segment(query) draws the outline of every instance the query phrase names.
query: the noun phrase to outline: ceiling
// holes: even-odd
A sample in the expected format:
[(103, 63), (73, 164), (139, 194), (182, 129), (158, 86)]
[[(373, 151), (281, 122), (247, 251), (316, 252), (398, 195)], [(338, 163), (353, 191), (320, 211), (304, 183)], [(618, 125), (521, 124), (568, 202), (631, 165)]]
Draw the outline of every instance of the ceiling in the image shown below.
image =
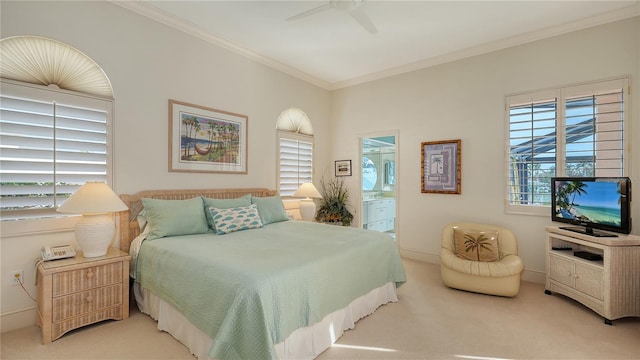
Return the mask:
[[(600, 24), (640, 15), (640, 1), (398, 1), (353, 0), (328, 6), (329, 1), (113, 1), (119, 5), (327, 89), (336, 89), (512, 46)], [(349, 5), (366, 14), (375, 27), (376, 33), (368, 32), (345, 8)], [(314, 14), (290, 22), (286, 19), (322, 5), (326, 7)]]

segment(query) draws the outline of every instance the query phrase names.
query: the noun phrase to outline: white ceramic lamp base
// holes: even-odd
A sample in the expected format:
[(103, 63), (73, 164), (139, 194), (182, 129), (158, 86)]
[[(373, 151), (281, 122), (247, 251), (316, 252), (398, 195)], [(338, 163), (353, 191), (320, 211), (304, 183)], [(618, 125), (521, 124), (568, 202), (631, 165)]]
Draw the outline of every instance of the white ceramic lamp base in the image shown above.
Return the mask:
[(315, 215), (316, 207), (316, 206), (313, 200), (309, 198), (300, 201), (300, 211), (302, 219), (302, 220), (307, 221), (313, 221)]
[(84, 257), (96, 257), (105, 255), (112, 240), (115, 232), (115, 225), (110, 214), (97, 214), (93, 215), (83, 215), (81, 220), (75, 225), (75, 233), (77, 242), (83, 253)]

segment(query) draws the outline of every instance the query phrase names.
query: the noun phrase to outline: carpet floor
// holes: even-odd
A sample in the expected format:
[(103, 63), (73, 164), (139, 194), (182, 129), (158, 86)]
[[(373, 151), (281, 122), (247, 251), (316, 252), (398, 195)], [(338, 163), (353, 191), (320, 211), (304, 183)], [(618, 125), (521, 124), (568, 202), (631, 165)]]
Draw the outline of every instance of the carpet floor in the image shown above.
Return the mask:
[[(522, 282), (520, 293), (512, 299), (471, 293), (447, 288), (441, 283), (439, 265), (404, 259), (408, 282), (398, 289), (399, 302), (382, 306), (373, 314), (359, 321), (353, 330), (346, 331), (336, 344), (321, 354), (317, 360), (346, 359), (604, 359), (640, 359), (640, 318), (625, 318), (614, 321), (612, 326), (605, 325), (602, 318), (581, 304), (560, 295), (546, 295), (542, 284)], [(39, 327), (33, 326), (2, 334), (0, 359), (195, 359), (185, 347), (166, 333), (158, 330), (156, 322), (140, 312), (132, 305), (130, 318), (124, 321), (108, 321), (72, 331), (49, 345), (41, 345)]]

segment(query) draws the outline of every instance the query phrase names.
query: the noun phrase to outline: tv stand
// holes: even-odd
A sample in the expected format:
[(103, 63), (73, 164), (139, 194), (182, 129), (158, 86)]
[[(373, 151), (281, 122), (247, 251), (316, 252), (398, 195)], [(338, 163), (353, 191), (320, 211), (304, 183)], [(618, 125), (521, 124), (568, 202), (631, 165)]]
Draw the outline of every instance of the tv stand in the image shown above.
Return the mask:
[[(545, 293), (550, 295), (554, 292), (571, 298), (583, 304), (603, 317), (605, 324), (612, 325), (613, 320), (625, 317), (640, 317), (640, 273), (640, 236), (621, 234), (617, 237), (598, 237), (555, 226), (547, 226), (546, 257), (546, 276)], [(595, 255), (579, 257), (575, 254), (579, 254)]]
[(594, 230), (593, 228), (576, 226), (577, 227), (560, 227), (560, 229), (579, 233), (584, 234), (595, 237), (616, 237), (619, 235), (611, 233), (602, 231)]

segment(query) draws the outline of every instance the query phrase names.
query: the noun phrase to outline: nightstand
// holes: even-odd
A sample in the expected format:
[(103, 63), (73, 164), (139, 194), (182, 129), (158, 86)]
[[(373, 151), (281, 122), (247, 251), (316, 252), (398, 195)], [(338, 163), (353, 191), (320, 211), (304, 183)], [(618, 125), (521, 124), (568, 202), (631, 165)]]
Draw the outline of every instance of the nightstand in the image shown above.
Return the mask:
[(77, 257), (44, 262), (37, 267), (37, 322), (41, 329), (43, 344), (48, 344), (57, 339), (67, 332), (80, 327), (108, 319), (121, 320), (129, 317), (129, 263), (130, 257), (127, 253), (115, 248), (110, 248), (105, 256), (86, 258), (79, 251)]

